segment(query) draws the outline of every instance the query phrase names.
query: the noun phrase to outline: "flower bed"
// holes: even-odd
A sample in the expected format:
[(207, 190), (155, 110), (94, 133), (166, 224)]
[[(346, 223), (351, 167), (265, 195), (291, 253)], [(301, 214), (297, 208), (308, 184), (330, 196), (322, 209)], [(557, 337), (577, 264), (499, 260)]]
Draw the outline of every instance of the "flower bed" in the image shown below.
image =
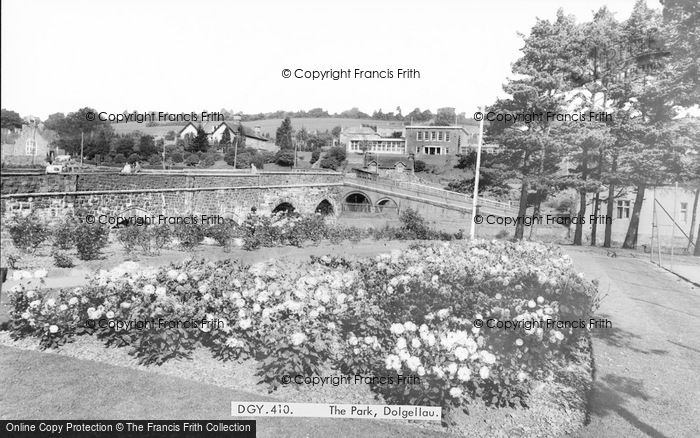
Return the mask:
[[(198, 344), (206, 347), (220, 360), (254, 359), (258, 365), (258, 376), (274, 390), (283, 375), (317, 375), (330, 366), (344, 373), (380, 376), (416, 375), (422, 383), (414, 385), (370, 385), (389, 402), (443, 406), (448, 417), (451, 410), (478, 399), (495, 406), (526, 405), (531, 381), (547, 378), (574, 353), (587, 331), (532, 328), (526, 330), (478, 329), (474, 320), (497, 319), (503, 321), (587, 320), (596, 300), (596, 287), (576, 274), (569, 259), (543, 244), (498, 242), (414, 244), (408, 251), (360, 259), (322, 257), (303, 263), (264, 262), (249, 267), (230, 261), (212, 262), (190, 261), (151, 272), (136, 273), (122, 270), (97, 274), (89, 287), (47, 293), (16, 287), (11, 291), (11, 331), (14, 338), (35, 336), (44, 348), (57, 347), (82, 335), (93, 335), (110, 345), (125, 347), (144, 364), (160, 364), (173, 358), (188, 357)], [(160, 320), (167, 322), (139, 328), (129, 322)], [(198, 321), (196, 328), (168, 325), (177, 322)]]

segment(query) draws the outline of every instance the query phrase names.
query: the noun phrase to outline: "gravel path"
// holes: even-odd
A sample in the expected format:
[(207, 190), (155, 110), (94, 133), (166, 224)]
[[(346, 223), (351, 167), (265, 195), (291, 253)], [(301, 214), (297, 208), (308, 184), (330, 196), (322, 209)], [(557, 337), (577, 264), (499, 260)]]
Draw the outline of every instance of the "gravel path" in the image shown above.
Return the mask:
[(566, 247), (577, 269), (584, 272), (588, 279), (599, 279), (601, 295), (605, 295), (597, 316), (612, 321), (612, 328), (593, 330), (593, 347), (596, 370), (596, 380), (589, 402), (591, 423), (576, 435), (580, 437), (696, 437), (700, 436), (700, 365), (700, 289), (653, 265), (649, 261), (630, 257), (626, 254), (613, 258), (606, 257), (604, 252), (592, 249)]

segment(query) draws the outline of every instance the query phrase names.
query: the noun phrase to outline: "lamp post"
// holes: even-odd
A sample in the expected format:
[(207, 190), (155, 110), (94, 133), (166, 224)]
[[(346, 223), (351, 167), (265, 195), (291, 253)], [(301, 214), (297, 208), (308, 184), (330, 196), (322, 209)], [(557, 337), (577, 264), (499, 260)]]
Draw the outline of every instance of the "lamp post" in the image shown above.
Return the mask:
[(477, 212), (478, 198), (478, 193), (480, 170), (481, 153), (483, 138), (483, 126), (484, 122), (482, 117), (480, 121), (479, 128), (479, 134), (477, 148), (477, 157), (475, 169), (474, 182), (474, 188), (472, 206), (472, 211), (470, 227), (470, 240), (475, 240), (475, 220)]

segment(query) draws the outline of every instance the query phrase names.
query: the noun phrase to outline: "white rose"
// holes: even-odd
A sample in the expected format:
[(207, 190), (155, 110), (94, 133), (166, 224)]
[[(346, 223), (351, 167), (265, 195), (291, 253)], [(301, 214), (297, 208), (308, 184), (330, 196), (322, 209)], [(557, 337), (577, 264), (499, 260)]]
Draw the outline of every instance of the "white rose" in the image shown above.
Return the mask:
[(183, 273), (182, 273), (177, 276), (177, 280), (180, 284), (184, 284), (188, 279), (188, 278), (187, 274)]
[(114, 318), (115, 314), (113, 311), (108, 311), (106, 314), (106, 316), (109, 320), (110, 319)]
[(417, 326), (413, 323), (411, 322), (407, 322), (403, 324), (404, 329), (409, 332), (413, 332), (417, 330)]
[(479, 371), (480, 376), (482, 379), (486, 379), (489, 378), (490, 372), (488, 367), (484, 366), (482, 366)]
[(305, 342), (307, 338), (305, 334), (300, 332), (298, 332), (293, 334), (290, 338), (293, 345), (298, 346)]
[(471, 376), (471, 370), (467, 367), (460, 367), (457, 373), (457, 377), (460, 381), (465, 382), (469, 380)]
[(407, 342), (405, 338), (401, 337), (397, 339), (396, 345), (399, 350), (402, 350), (406, 348), (407, 346)]
[(531, 308), (535, 308), (536, 306), (536, 304), (534, 300), (530, 300), (528, 303), (528, 307)]
[(54, 325), (51, 325), (49, 328), (49, 332), (52, 333), (57, 333), (59, 329), (58, 326)]
[(46, 301), (46, 305), (49, 307), (51, 307), (55, 306), (55, 302), (56, 303), (55, 299), (51, 298)]
[(21, 316), (23, 320), (24, 319), (26, 320), (28, 319), (32, 316), (31, 315), (29, 312), (23, 312)]
[(166, 294), (166, 288), (161, 286), (160, 286), (155, 289), (155, 294), (160, 297), (165, 296)]
[(417, 338), (413, 338), (411, 342), (412, 347), (415, 349), (417, 349), (421, 347), (421, 343), (419, 339)]
[(69, 301), (69, 305), (75, 306), (74, 305), (78, 304), (79, 301), (77, 297), (72, 297)]
[(351, 336), (348, 341), (351, 346), (353, 346), (357, 345), (359, 341), (358, 340), (355, 336)]
[(241, 329), (246, 330), (252, 326), (252, 320), (250, 319), (244, 319), (239, 321), (239, 325)]
[(395, 323), (391, 325), (390, 329), (391, 333), (398, 335), (399, 335), (403, 334), (404, 330), (405, 330), (403, 325), (398, 323)]
[(59, 311), (64, 311), (68, 309), (68, 306), (64, 304), (62, 304), (63, 305), (60, 305), (59, 309), (61, 310)]
[(417, 371), (418, 368), (421, 364), (420, 360), (418, 357), (412, 356), (411, 355), (406, 362), (407, 367), (413, 372)]
[(543, 304), (545, 300), (544, 299), (542, 296), (538, 296), (537, 299), (537, 303), (539, 304)]
[(450, 389), (449, 393), (453, 398), (457, 398), (461, 396), (462, 395), (462, 391), (461, 389), (457, 387), (454, 387)]

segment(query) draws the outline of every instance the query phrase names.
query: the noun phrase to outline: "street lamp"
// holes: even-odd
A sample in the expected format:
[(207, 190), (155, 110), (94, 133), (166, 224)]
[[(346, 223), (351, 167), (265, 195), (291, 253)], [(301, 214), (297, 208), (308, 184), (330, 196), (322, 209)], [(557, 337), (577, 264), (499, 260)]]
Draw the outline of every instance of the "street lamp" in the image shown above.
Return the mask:
[(481, 153), (483, 138), (483, 128), (484, 122), (482, 117), (480, 121), (479, 128), (479, 133), (477, 149), (477, 157), (475, 170), (474, 183), (474, 188), (472, 206), (472, 211), (470, 229), (470, 240), (475, 240), (475, 220), (477, 212), (478, 197), (478, 193), (480, 170)]

